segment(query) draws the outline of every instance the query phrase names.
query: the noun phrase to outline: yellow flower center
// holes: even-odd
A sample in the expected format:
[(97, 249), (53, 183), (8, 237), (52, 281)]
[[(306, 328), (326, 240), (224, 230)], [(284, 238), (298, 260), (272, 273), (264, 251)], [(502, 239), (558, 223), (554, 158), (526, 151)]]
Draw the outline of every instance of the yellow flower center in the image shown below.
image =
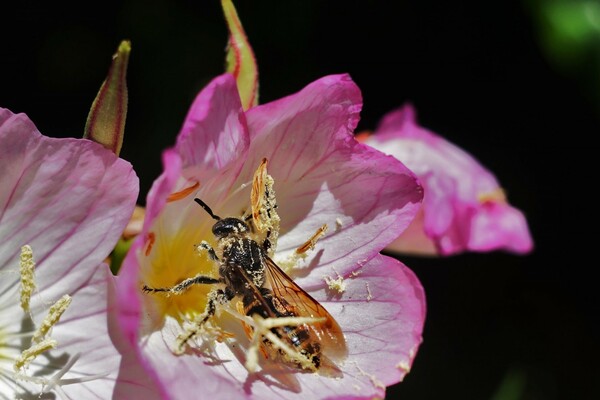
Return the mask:
[[(163, 222), (159, 216), (154, 227), (147, 236), (140, 256), (142, 268), (141, 273), (141, 279), (144, 284), (154, 288), (171, 288), (186, 279), (199, 274), (216, 277), (218, 276), (217, 264), (206, 255), (198, 252), (195, 247), (204, 239), (214, 246), (214, 240), (209, 224), (183, 224), (176, 232), (169, 232), (163, 228)], [(162, 317), (171, 316), (180, 322), (191, 319), (204, 311), (209, 293), (214, 285), (195, 285), (182, 293), (163, 296), (143, 296), (146, 303)]]

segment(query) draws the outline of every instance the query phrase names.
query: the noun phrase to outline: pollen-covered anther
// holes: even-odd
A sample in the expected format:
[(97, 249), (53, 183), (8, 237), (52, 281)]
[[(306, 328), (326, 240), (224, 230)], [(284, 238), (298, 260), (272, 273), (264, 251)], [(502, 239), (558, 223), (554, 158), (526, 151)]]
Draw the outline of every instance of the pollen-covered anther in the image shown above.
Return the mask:
[(328, 225), (324, 224), (316, 230), (316, 231), (306, 242), (301, 245), (284, 260), (278, 260), (278, 264), (284, 271), (284, 272), (288, 273), (292, 270), (298, 265), (299, 261), (305, 259), (307, 256), (309, 251), (314, 250), (316, 244), (319, 239), (324, 236), (328, 229)]
[(317, 230), (313, 236), (303, 244), (296, 249), (295, 252), (299, 254), (301, 254), (305, 253), (310, 250), (313, 250), (318, 240), (327, 232), (328, 226), (326, 223), (319, 228)]
[(50, 307), (47, 315), (44, 319), (39, 327), (34, 334), (32, 338), (32, 343), (38, 343), (44, 340), (44, 339), (53, 326), (54, 326), (59, 322), (60, 318), (69, 306), (72, 300), (71, 296), (67, 295), (64, 295)]
[(57, 342), (51, 338), (47, 338), (43, 340), (34, 344), (28, 348), (22, 351), (21, 355), (15, 359), (14, 365), (13, 365), (15, 372), (19, 371), (26, 368), (37, 356), (49, 350), (56, 348)]
[(252, 373), (258, 368), (258, 351), (263, 338), (267, 339), (272, 347), (281, 351), (287, 360), (295, 363), (307, 370), (314, 370), (315, 367), (311, 360), (287, 344), (271, 331), (274, 328), (289, 326), (300, 326), (306, 324), (313, 324), (325, 322), (327, 318), (297, 317), (262, 318), (258, 315), (253, 315), (253, 325), (254, 331), (252, 341), (248, 351), (245, 366), (248, 371)]
[(25, 313), (30, 313), (30, 304), (31, 296), (36, 287), (34, 276), (35, 263), (33, 257), (33, 253), (32, 249), (28, 244), (21, 247), (20, 262), (20, 279), (21, 277), (20, 301), (21, 307)]

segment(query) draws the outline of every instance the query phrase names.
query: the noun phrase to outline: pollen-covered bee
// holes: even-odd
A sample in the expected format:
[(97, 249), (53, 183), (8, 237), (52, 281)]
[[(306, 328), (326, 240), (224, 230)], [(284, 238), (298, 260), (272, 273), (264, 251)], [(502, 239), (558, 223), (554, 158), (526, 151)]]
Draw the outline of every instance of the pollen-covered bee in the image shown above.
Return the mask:
[[(202, 327), (215, 313), (218, 305), (232, 303), (240, 314), (250, 317), (258, 324), (251, 325), (243, 321), (246, 333), (255, 342), (260, 344), (262, 353), (268, 359), (302, 370), (335, 377), (341, 376), (341, 372), (336, 363), (341, 363), (348, 354), (343, 333), (336, 321), (322, 305), (294, 282), (271, 258), (273, 242), (277, 239), (279, 217), (277, 216), (271, 177), (266, 174), (266, 160), (265, 158), (254, 175), (251, 199), (253, 212), (247, 217), (221, 217), (215, 214), (210, 207), (198, 198), (193, 199), (216, 221), (211, 230), (217, 240), (217, 246), (213, 249), (206, 241), (197, 246), (208, 252), (209, 257), (218, 263), (218, 278), (200, 275), (187, 279), (172, 287), (166, 288), (151, 288), (144, 285), (143, 292), (160, 292), (179, 293), (196, 284), (216, 284), (215, 289), (209, 293), (206, 309), (195, 325), (179, 338), (179, 343), (182, 347), (200, 331)], [(318, 238), (327, 230), (325, 225), (295, 251), (302, 253), (313, 247)], [(257, 239), (257, 233), (263, 233), (261, 240)]]

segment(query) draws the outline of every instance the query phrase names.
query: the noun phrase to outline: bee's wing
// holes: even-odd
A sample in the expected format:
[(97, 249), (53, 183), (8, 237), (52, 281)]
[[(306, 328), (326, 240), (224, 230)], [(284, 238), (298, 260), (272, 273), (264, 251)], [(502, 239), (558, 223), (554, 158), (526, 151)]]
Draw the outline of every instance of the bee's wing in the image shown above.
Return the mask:
[(322, 345), (322, 350), (324, 354), (335, 361), (341, 361), (347, 357), (347, 349), (345, 339), (342, 330), (336, 321), (322, 305), (299, 286), (283, 271), (282, 271), (272, 259), (266, 256), (266, 263), (265, 273), (266, 281), (266, 286), (270, 288), (276, 298), (284, 299), (288, 304), (285, 306), (290, 308), (288, 311), (299, 317), (324, 318), (325, 320), (321, 322), (306, 324), (306, 328), (312, 332)]

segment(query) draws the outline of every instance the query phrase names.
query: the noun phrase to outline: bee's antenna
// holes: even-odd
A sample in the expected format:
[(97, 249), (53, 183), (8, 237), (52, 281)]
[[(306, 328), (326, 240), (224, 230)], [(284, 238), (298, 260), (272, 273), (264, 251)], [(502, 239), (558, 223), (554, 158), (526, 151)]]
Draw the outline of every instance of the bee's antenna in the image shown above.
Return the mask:
[(218, 220), (222, 220), (221, 219), (219, 216), (215, 215), (211, 209), (208, 205), (198, 198), (195, 198), (194, 201), (198, 203), (212, 218), (218, 221)]

